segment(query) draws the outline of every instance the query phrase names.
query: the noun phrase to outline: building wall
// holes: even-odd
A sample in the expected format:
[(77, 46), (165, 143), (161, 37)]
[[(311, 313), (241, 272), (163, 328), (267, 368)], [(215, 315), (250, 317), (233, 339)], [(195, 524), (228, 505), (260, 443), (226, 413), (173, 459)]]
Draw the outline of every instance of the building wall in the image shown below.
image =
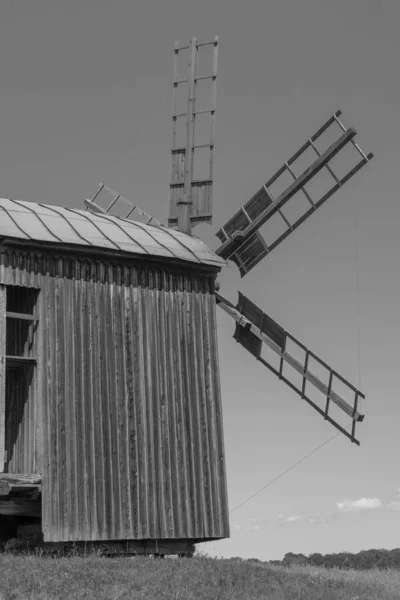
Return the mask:
[(38, 392), (43, 401), (44, 418), (43, 443), (43, 527), (46, 541), (188, 538), (199, 539), (228, 537), (229, 531), (215, 315), (214, 274), (135, 265), (134, 261), (121, 266), (70, 258), (3, 253), (0, 263), (0, 283), (20, 282), (40, 288), (39, 314), (41, 335), (38, 369)]

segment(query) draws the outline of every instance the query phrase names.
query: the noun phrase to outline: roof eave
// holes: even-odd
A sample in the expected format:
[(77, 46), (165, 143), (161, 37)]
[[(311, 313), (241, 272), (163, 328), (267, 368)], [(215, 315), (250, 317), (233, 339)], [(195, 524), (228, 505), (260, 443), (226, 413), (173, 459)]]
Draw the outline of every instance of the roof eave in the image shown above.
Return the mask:
[(32, 240), (25, 240), (18, 238), (10, 238), (0, 237), (0, 250), (13, 249), (29, 249), (39, 254), (48, 251), (55, 251), (59, 254), (75, 254), (98, 260), (102, 258), (132, 260), (136, 262), (144, 263), (159, 264), (168, 267), (178, 267), (198, 271), (211, 271), (215, 273), (219, 273), (223, 266), (227, 265), (226, 261), (217, 257), (216, 263), (200, 260), (197, 262), (177, 258), (129, 252), (94, 246), (87, 246), (75, 244), (61, 244), (49, 242)]

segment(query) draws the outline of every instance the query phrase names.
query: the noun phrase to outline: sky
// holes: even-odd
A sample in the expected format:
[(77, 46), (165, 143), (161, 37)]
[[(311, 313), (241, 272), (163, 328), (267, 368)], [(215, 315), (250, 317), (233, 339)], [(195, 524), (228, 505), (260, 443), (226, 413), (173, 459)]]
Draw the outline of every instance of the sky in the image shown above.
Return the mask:
[[(398, 180), (400, 128), (399, 37), (400, 4), (395, 0), (250, 0), (234, 3), (223, 0), (135, 0), (34, 0), (2, 0), (0, 8), (0, 196), (80, 208), (102, 181), (165, 223), (167, 218), (170, 162), (173, 50), (175, 40), (220, 38), (216, 125), (215, 197), (213, 224), (196, 228), (194, 233), (215, 249), (219, 245), (215, 233), (336, 109), (342, 109), (344, 124), (357, 127), (360, 146), (376, 157), (243, 280), (233, 263), (220, 274), (221, 293), (236, 304), (239, 289), (335, 369), (365, 392), (365, 421), (358, 426), (359, 448), (340, 434), (293, 469), (293, 465), (335, 434), (336, 430), (232, 339), (234, 324), (221, 310), (217, 316), (231, 531), (231, 539), (204, 545), (202, 550), (217, 557), (239, 556), (266, 560), (282, 558), (286, 552), (320, 553), (400, 547), (399, 396), (398, 390), (400, 281), (398, 264), (400, 255)], [(233, 509), (289, 468), (287, 473), (237, 510)]]

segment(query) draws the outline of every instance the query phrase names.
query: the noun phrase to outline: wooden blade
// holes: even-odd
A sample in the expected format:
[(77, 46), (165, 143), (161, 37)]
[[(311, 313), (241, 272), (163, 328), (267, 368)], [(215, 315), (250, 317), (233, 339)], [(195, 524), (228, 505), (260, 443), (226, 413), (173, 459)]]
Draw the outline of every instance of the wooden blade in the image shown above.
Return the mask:
[[(359, 445), (359, 441), (355, 439), (355, 430), (356, 422), (360, 422), (365, 418), (357, 409), (359, 398), (366, 398), (363, 394), (325, 363), (246, 297), (239, 292), (239, 301), (236, 307), (220, 295), (216, 294), (217, 304), (221, 308), (235, 320), (236, 326), (234, 337), (245, 349), (280, 378), (305, 400), (327, 420), (353, 442)], [(331, 401), (351, 418), (352, 429), (350, 433), (329, 415), (329, 409)], [(308, 382), (325, 397), (325, 410), (321, 409), (307, 394), (306, 386)], [(326, 384), (310, 370), (308, 365), (310, 357), (326, 369), (328, 376), (328, 383)], [(262, 357), (261, 352), (264, 343), (280, 357), (280, 368), (276, 369), (273, 365)], [(283, 370), (284, 365), (288, 365), (302, 376), (301, 385), (297, 386), (284, 375)], [(354, 398), (353, 405), (333, 389), (336, 380), (340, 381)], [(287, 351), (287, 344), (288, 340), (297, 345), (304, 353), (304, 362), (299, 361)]]
[[(102, 182), (99, 189), (91, 200), (87, 199), (84, 200), (85, 210), (94, 213), (120, 217), (121, 218), (138, 221), (141, 217), (144, 223), (159, 226), (161, 226), (161, 223), (140, 208), (132, 202), (119, 194), (104, 184)], [(99, 195), (103, 190), (113, 197), (111, 202), (105, 209), (96, 201)], [(128, 211), (122, 215), (117, 215), (116, 210), (117, 204), (125, 206), (128, 210)]]
[[(177, 227), (188, 234), (198, 223), (211, 223), (214, 180), (214, 144), (218, 55), (219, 37), (215, 36), (211, 42), (200, 42), (192, 37), (187, 45), (180, 46), (179, 42), (175, 42), (174, 63), (173, 98), (173, 128), (171, 156), (170, 204), (168, 222), (168, 227)], [(198, 74), (198, 53), (204, 46), (212, 46), (212, 64), (210, 64), (208, 73)], [(188, 52), (188, 76), (182, 79), (179, 74), (179, 55), (181, 51)], [(208, 106), (198, 106), (198, 85), (201, 81), (203, 92), (208, 88), (210, 100)], [(187, 88), (187, 101), (184, 111), (179, 107), (178, 96), (181, 85)], [(181, 145), (179, 131), (184, 126), (185, 138), (185, 146)], [(204, 116), (208, 122), (207, 126), (203, 121)], [(206, 158), (207, 165), (203, 164)]]
[[(224, 258), (233, 260), (239, 268), (242, 277), (247, 273), (270, 252), (278, 245), (342, 186), (372, 158), (372, 154), (366, 155), (354, 141), (357, 131), (353, 128), (346, 129), (339, 120), (340, 111), (338, 111), (310, 138), (258, 192), (217, 232), (217, 237), (223, 242), (216, 252)], [(349, 169), (340, 178), (336, 175), (329, 163), (350, 142), (361, 156), (361, 160)], [(331, 187), (318, 198), (313, 199), (305, 187), (322, 169), (326, 169), (332, 182)], [(276, 214), (280, 216), (284, 224), (285, 231), (270, 243), (261, 236), (259, 229)], [(298, 192), (302, 192), (307, 200), (306, 209), (302, 209), (302, 213), (292, 222), (284, 215), (282, 209)], [(339, 125), (342, 131), (341, 135), (321, 154), (314, 143), (326, 130), (334, 124)], [(297, 178), (291, 166), (306, 152), (311, 149), (317, 156), (316, 160)], [(273, 197), (269, 189), (279, 178), (288, 173), (295, 180), (277, 198)]]

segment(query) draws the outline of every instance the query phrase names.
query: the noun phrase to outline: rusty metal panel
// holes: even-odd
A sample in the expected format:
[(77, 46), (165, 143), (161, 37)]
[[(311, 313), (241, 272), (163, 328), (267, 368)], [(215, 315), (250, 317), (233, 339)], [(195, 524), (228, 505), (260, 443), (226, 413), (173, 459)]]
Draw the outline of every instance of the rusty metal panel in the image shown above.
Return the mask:
[(21, 240), (25, 242), (45, 242), (58, 245), (74, 245), (92, 250), (96, 248), (112, 252), (122, 252), (131, 254), (182, 260), (195, 263), (220, 267), (226, 264), (225, 260), (218, 256), (198, 238), (184, 234), (180, 231), (160, 226), (141, 223), (127, 219), (60, 207), (0, 198), (1, 217), (0, 222), (0, 238)]
[(41, 351), (37, 368), (39, 397), (43, 400), (43, 482), (42, 509), (45, 541), (149, 539), (213, 539), (229, 537), (228, 511), (216, 331), (214, 275), (205, 273), (137, 268), (130, 263), (118, 266), (69, 258), (54, 258), (44, 255), (39, 262), (41, 287), (39, 309)]

